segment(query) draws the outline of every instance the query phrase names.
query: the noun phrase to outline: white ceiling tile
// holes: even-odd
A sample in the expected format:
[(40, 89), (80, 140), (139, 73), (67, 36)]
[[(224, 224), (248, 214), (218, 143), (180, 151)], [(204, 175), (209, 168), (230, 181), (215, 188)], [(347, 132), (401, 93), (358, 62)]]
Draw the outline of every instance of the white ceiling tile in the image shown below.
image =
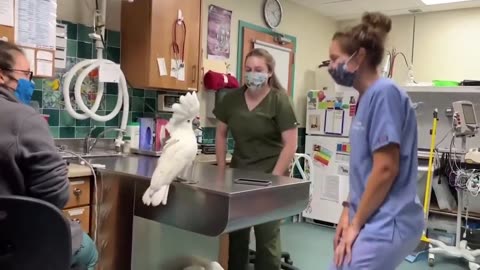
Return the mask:
[(464, 8), (480, 7), (480, 0), (475, 0), (449, 4), (427, 6), (420, 0), (289, 0), (291, 1), (304, 6), (317, 10), (320, 14), (339, 20), (346, 20), (360, 17), (363, 12), (368, 11), (378, 11), (383, 12), (388, 15), (396, 15), (409, 14), (411, 9), (420, 9), (425, 12), (448, 10)]
[(416, 0), (400, 0), (402, 1), (394, 0), (385, 0), (381, 1), (375, 0), (357, 0), (363, 9), (371, 11), (385, 11), (390, 10), (407, 9), (416, 7), (420, 6)]

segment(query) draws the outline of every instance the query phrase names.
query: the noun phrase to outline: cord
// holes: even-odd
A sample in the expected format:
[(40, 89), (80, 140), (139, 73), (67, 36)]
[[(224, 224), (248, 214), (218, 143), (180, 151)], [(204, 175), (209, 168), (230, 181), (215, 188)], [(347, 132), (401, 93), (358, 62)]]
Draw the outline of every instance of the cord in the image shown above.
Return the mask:
[[(172, 47), (174, 55), (176, 55), (176, 61), (181, 60), (181, 61), (180, 65), (184, 65), (185, 46), (186, 40), (186, 34), (187, 30), (186, 29), (186, 25), (183, 19), (176, 19), (173, 25), (172, 34), (173, 34), (173, 38)], [(183, 30), (183, 36), (181, 48), (181, 52), (180, 50), (180, 46), (177, 41), (177, 25), (180, 25)], [(182, 66), (178, 67), (176, 69), (184, 67)]]
[(466, 185), (469, 192), (470, 192), (472, 196), (476, 197), (479, 195), (480, 191), (480, 185), (479, 174), (477, 173), (473, 173), (468, 180)]
[(407, 67), (409, 67), (410, 66), (408, 62), (407, 58), (403, 52), (400, 52), (398, 53), (393, 57), (397, 58), (395, 57), (399, 55), (403, 56), (404, 59)]
[(93, 240), (96, 245), (99, 243), (97, 243), (98, 221), (98, 216), (99, 210), (98, 212), (99, 207), (98, 206), (100, 202), (98, 200), (98, 194), (99, 190), (98, 189), (96, 173), (94, 168), (93, 165), (86, 160), (78, 154), (58, 147), (58, 151), (73, 155), (74, 156), (81, 160), (83, 164), (81, 165), (86, 165), (90, 169), (93, 176), (94, 181), (94, 185), (95, 193), (94, 191), (95, 205), (94, 207), (95, 211), (95, 221), (94, 223), (95, 227), (94, 231)]

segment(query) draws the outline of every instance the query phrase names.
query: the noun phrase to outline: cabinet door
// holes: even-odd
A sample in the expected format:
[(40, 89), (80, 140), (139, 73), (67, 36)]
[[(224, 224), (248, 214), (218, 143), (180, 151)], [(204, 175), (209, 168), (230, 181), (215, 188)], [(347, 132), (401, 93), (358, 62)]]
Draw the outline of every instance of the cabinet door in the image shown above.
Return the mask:
[[(199, 61), (201, 20), (200, 16), (201, 12), (201, 0), (163, 0), (161, 1), (152, 1), (151, 34), (150, 67), (149, 73), (151, 86), (157, 88), (161, 88), (181, 90), (196, 90), (198, 82), (198, 69)], [(183, 81), (171, 76), (172, 59), (176, 59), (173, 49), (174, 27), (175, 22), (178, 17), (179, 9), (182, 13), (186, 28), (185, 40), (183, 40), (184, 34), (183, 28), (178, 25), (176, 28), (177, 37), (176, 38), (180, 48), (180, 57), (182, 54), (183, 41), (185, 44), (183, 56), (185, 62), (184, 71), (184, 75)], [(157, 59), (164, 58), (165, 60), (168, 76), (160, 76)]]
[(186, 79), (184, 85), (186, 90), (197, 90), (199, 78), (199, 63), (200, 56), (201, 18), (201, 12), (202, 8), (201, 4), (201, 0), (175, 0), (183, 4), (182, 10), (184, 13), (185, 22), (187, 31), (185, 49), (185, 68)]

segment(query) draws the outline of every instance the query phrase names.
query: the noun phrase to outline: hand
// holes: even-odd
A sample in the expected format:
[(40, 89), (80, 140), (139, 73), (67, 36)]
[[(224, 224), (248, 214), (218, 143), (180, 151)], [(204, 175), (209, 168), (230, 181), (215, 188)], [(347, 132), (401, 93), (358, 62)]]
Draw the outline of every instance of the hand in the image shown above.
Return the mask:
[(337, 225), (336, 232), (334, 239), (334, 252), (335, 252), (339, 243), (343, 236), (345, 231), (348, 229), (349, 225), (349, 209), (346, 207), (344, 207), (339, 221)]
[(356, 240), (360, 231), (360, 228), (354, 224), (348, 226), (347, 230), (344, 233), (340, 243), (335, 250), (335, 263), (337, 267), (339, 267), (345, 262), (348, 264), (350, 264), (352, 257), (352, 247)]

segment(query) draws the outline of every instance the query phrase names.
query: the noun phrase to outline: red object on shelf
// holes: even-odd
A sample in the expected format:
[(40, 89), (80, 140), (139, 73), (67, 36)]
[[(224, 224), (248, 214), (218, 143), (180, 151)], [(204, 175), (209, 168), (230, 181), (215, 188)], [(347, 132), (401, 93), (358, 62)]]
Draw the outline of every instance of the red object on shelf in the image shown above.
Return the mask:
[(209, 70), (204, 76), (204, 86), (209, 90), (218, 90), (228, 88), (237, 88), (239, 87), (239, 83), (237, 79), (233, 76), (230, 74), (225, 74), (216, 72)]
[[(162, 119), (158, 118), (160, 119), (156, 119), (156, 128), (155, 133), (156, 131), (155, 146), (155, 151), (161, 151), (164, 145), (162, 145), (162, 142), (164, 143), (167, 141), (162, 141), (163, 138), (162, 139), (162, 135), (166, 137), (164, 138), (168, 138), (169, 137), (169, 133), (165, 128), (168, 123), (168, 120)], [(164, 134), (162, 134), (162, 129), (164, 129)]]

